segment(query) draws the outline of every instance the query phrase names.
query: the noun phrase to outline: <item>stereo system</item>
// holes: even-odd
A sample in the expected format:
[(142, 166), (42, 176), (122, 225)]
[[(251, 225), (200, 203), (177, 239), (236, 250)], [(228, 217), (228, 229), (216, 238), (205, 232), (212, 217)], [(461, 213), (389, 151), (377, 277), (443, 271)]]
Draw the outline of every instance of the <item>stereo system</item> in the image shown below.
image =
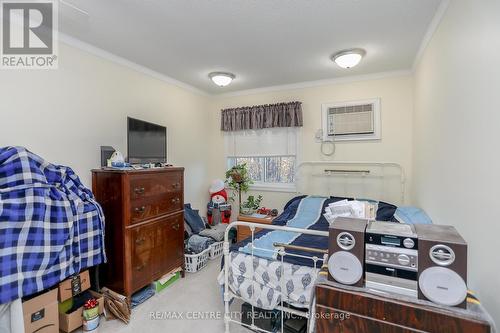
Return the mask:
[(418, 236), (418, 244), (421, 255), (419, 257), (419, 272), (418, 276), (419, 298), (429, 300), (439, 304), (451, 306), (466, 307), (467, 286), (467, 244), (454, 227), (450, 226), (436, 225), (416, 225), (416, 229)]
[(363, 287), (364, 269), (364, 243), (365, 231), (368, 220), (364, 219), (359, 219), (338, 217), (334, 220), (329, 233), (329, 258), (328, 263), (329, 279), (343, 284)]
[(441, 305), (465, 307), (467, 292), (467, 244), (454, 227), (438, 225), (414, 225), (339, 217), (335, 219), (330, 227), (329, 240), (328, 278), (339, 283), (382, 291), (430, 301)]
[(418, 266), (417, 235), (413, 225), (387, 222), (377, 222), (373, 221), (368, 224), (365, 235), (365, 258), (366, 280), (366, 287), (410, 296), (417, 297), (418, 288), (417, 283)]

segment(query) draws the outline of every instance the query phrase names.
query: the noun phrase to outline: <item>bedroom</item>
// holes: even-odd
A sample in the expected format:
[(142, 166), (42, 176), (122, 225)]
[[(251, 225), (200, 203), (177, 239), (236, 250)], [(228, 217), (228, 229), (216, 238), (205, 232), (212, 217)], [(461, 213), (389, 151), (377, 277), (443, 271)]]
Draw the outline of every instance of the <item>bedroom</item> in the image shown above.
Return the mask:
[[(412, 1), (272, 1), (268, 2), (226, 1), (201, 2), (197, 1), (141, 2), (137, 1), (109, 2), (83, 1), (58, 1), (57, 69), (2, 68), (0, 72), (1, 101), (0, 118), (0, 147), (21, 146), (52, 163), (71, 167), (88, 189), (92, 189), (92, 170), (101, 167), (100, 146), (111, 146), (127, 156), (127, 116), (167, 127), (166, 162), (184, 169), (183, 199), (206, 218), (212, 180), (224, 179), (231, 162), (226, 158), (238, 154), (259, 157), (269, 154), (295, 158), (295, 166), (309, 161), (361, 163), (348, 168), (365, 168), (362, 162), (398, 164), (404, 171), (404, 205), (422, 208), (435, 224), (453, 225), (468, 244), (467, 288), (473, 291), (496, 323), (500, 321), (500, 295), (496, 285), (500, 275), (500, 266), (491, 257), (499, 228), (494, 211), (499, 194), (500, 180), (496, 170), (500, 162), (493, 145), (498, 141), (499, 115), (491, 104), (500, 85), (499, 74), (500, 45), (496, 37), (500, 31), (499, 1)], [(202, 325), (212, 332), (224, 332), (224, 305), (217, 280), (221, 259), (208, 261), (208, 266), (196, 273), (190, 273), (133, 310), (129, 325), (101, 318), (100, 331), (145, 329), (151, 331), (163, 329), (189, 332)], [(241, 144), (239, 134), (221, 131), (221, 110), (290, 102), (301, 102), (302, 126), (270, 136), (271, 145), (257, 140), (251, 145)], [(335, 152), (330, 141), (323, 143), (316, 137), (323, 126), (323, 105), (378, 100), (380, 104), (380, 139), (335, 141)], [(265, 183), (253, 185), (243, 197), (263, 195), (260, 207), (277, 208), (281, 214), (286, 203), (299, 193), (320, 194), (300, 187), (279, 188)], [(351, 48), (362, 48), (365, 53), (357, 66), (346, 70), (331, 60), (334, 54)], [(209, 72), (231, 72), (235, 77), (229, 85), (219, 88), (209, 77)], [(153, 319), (150, 313), (181, 312), (183, 319)], [(222, 318), (192, 318), (196, 312), (213, 311)], [(239, 216), (237, 194), (232, 205), (231, 222)], [(275, 152), (291, 139), (294, 143), (292, 151)], [(368, 199), (383, 200), (386, 193), (379, 193)], [(344, 196), (336, 187), (329, 195)], [(245, 330), (233, 324), (230, 331)], [(109, 257), (114, 250), (105, 248)]]

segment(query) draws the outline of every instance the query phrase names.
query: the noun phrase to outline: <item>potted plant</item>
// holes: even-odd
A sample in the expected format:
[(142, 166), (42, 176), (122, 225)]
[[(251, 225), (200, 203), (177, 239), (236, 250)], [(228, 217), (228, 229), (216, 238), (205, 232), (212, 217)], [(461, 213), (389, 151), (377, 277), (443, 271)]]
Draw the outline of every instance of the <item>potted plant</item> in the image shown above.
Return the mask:
[(226, 177), (225, 183), (226, 183), (228, 188), (232, 189), (233, 191), (231, 198), (234, 202), (234, 192), (238, 192), (238, 201), (241, 212), (241, 192), (245, 193), (249, 190), (250, 184), (254, 184), (248, 174), (246, 163), (242, 163), (244, 164), (239, 164), (234, 166), (228, 170), (227, 170), (225, 175)]
[(253, 195), (249, 195), (247, 199), (241, 206), (240, 210), (242, 214), (249, 215), (255, 213), (260, 206), (260, 204), (262, 201), (262, 195), (259, 195), (256, 199)]

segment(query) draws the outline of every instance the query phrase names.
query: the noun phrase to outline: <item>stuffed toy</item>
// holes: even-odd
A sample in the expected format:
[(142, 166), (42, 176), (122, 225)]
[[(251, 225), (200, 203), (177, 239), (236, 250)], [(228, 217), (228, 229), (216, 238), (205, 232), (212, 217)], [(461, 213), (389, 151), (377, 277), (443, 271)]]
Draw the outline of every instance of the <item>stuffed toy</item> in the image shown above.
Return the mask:
[(210, 195), (211, 199), (207, 206), (207, 220), (210, 225), (216, 225), (220, 223), (229, 223), (231, 215), (231, 205), (227, 203), (228, 196), (223, 181), (219, 179), (213, 181), (209, 190)]

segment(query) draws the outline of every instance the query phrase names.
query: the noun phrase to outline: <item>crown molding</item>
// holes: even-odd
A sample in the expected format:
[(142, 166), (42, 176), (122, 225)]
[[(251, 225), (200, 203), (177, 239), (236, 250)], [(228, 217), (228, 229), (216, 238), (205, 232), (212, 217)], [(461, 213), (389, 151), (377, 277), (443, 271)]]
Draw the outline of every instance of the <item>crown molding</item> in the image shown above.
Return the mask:
[(437, 10), (425, 34), (415, 58), (411, 69), (375, 73), (371, 74), (347, 76), (338, 78), (300, 82), (296, 83), (233, 91), (225, 93), (213, 94), (207, 92), (193, 86), (160, 73), (149, 68), (138, 64), (73, 37), (63, 33), (59, 32), (59, 41), (88, 53), (149, 76), (164, 82), (206, 97), (220, 98), (250, 95), (281, 91), (301, 89), (331, 85), (375, 80), (412, 75), (422, 56), (426, 48), (438, 27), (449, 5), (450, 0), (443, 0)]
[(412, 66), (412, 70), (415, 71), (427, 47), (438, 28), (450, 3), (450, 0), (442, 0), (435, 14), (428, 27), (423, 39), (422, 40)]
[(409, 69), (408, 70), (392, 71), (361, 75), (349, 76), (337, 78), (312, 81), (308, 81), (291, 84), (280, 85), (251, 89), (243, 90), (211, 95), (216, 98), (233, 97), (239, 96), (259, 94), (278, 91), (293, 90), (316, 87), (339, 84), (376, 80), (395, 77), (408, 76), (413, 74), (413, 70)]
[(107, 60), (119, 65), (126, 67), (135, 71), (149, 76), (164, 82), (203, 96), (211, 96), (208, 93), (195, 87), (170, 77), (146, 67), (138, 64), (119, 56), (80, 40), (63, 33), (59, 32), (58, 38), (61, 42), (96, 56)]

